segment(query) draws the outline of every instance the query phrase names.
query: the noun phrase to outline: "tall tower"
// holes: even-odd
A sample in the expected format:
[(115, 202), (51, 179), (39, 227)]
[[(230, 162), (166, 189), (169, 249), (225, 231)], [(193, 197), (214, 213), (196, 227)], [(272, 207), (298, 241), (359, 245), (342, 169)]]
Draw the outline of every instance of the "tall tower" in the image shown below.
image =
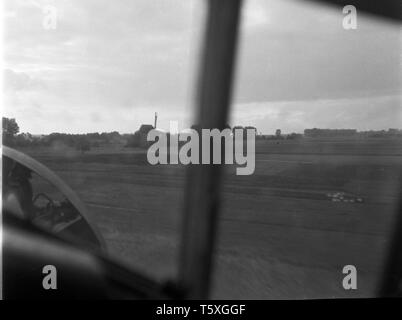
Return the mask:
[(155, 112), (154, 125), (155, 130), (157, 126), (157, 116), (158, 116), (157, 112)]

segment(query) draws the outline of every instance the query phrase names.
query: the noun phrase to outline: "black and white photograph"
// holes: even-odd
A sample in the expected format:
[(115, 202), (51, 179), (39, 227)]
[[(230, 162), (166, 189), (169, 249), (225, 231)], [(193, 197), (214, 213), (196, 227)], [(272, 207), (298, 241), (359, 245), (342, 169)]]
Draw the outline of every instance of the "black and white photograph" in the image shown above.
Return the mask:
[(159, 319), (205, 318), (216, 316), (233, 319), (252, 314), (252, 300), (318, 301), (323, 300), (373, 300), (402, 297), (402, 1), (387, 0), (67, 0), (3, 0), (1, 5), (2, 115), (2, 181), (0, 298), (4, 300), (152, 300), (147, 312)]

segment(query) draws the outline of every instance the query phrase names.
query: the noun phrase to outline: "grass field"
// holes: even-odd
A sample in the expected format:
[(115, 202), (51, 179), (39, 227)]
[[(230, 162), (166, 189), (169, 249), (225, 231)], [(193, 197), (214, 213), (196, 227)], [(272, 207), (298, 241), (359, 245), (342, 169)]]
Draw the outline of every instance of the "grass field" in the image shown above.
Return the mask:
[[(252, 176), (235, 176), (233, 167), (226, 169), (213, 287), (213, 298), (313, 298), (374, 296), (389, 241), (402, 184), (402, 140), (305, 140), (298, 141), (257, 141), (256, 170)], [(54, 149), (46, 148), (21, 150), (39, 160), (57, 173), (75, 190), (88, 207), (92, 221), (98, 226), (106, 241), (110, 253), (128, 262), (134, 267), (161, 278), (176, 276), (184, 193), (185, 167), (178, 165), (152, 166), (146, 163), (145, 152), (116, 146), (92, 150), (84, 155), (69, 149)], [(358, 272), (358, 291), (345, 291), (342, 287), (342, 267), (350, 264), (355, 265)], [(338, 202), (328, 195), (339, 192), (346, 195)]]

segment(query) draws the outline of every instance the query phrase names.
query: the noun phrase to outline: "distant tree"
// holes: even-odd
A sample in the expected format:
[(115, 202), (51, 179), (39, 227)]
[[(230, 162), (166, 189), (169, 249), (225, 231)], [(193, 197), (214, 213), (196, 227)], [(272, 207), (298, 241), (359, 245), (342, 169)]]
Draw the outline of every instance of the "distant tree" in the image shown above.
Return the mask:
[(13, 118), (9, 118), (3, 117), (2, 120), (2, 132), (3, 144), (6, 145), (13, 145), (15, 141), (15, 137), (18, 133), (19, 131), (19, 127), (15, 119)]
[(31, 134), (29, 133), (20, 133), (14, 137), (14, 144), (17, 146), (24, 147), (32, 145), (33, 140), (34, 140)]
[(80, 151), (82, 152), (80, 153), (85, 153), (85, 152), (90, 150), (91, 148), (91, 146), (89, 140), (85, 137), (83, 136), (79, 138), (76, 144), (76, 149)]
[(288, 135), (287, 134), (286, 139), (291, 140), (299, 139), (302, 138), (302, 134), (292, 133)]
[(95, 148), (99, 148), (100, 146), (100, 145), (99, 141), (93, 141), (91, 144), (91, 146)]
[(275, 133), (275, 136), (278, 138), (282, 137), (281, 136), (281, 129), (277, 129)]
[(123, 140), (121, 135), (116, 131), (112, 131), (114, 132), (103, 132), (99, 135), (98, 139), (99, 139), (104, 143), (106, 144), (115, 143), (119, 142)]
[(129, 137), (128, 136), (126, 147), (138, 147), (140, 146), (140, 142), (141, 138), (140, 133), (138, 130), (137, 132)]

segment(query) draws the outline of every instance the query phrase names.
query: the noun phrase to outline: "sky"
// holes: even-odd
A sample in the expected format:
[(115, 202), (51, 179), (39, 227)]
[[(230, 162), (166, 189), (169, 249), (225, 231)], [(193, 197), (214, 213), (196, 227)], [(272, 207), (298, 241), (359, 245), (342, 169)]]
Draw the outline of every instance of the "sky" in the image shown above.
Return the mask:
[[(158, 111), (158, 127), (169, 130), (169, 121), (178, 121), (181, 128), (189, 127), (194, 121), (195, 112), (193, 99), (204, 21), (204, 1), (198, 0), (42, 0), (4, 0), (4, 116), (16, 118), (22, 132), (41, 134), (56, 132), (74, 133), (116, 131), (126, 133), (135, 132), (142, 123), (153, 123), (154, 113)], [(342, 26), (344, 15), (341, 8), (321, 6), (304, 1), (280, 0), (246, 0), (243, 8), (239, 48), (230, 119), (230, 125), (253, 125), (262, 133), (273, 133), (279, 128), (284, 132), (301, 132), (306, 128), (355, 128), (359, 130), (402, 128), (402, 44), (400, 25), (372, 18), (357, 11), (357, 30), (344, 30)], [(43, 24), (48, 7), (56, 9), (57, 21), (55, 29), (46, 29)]]

